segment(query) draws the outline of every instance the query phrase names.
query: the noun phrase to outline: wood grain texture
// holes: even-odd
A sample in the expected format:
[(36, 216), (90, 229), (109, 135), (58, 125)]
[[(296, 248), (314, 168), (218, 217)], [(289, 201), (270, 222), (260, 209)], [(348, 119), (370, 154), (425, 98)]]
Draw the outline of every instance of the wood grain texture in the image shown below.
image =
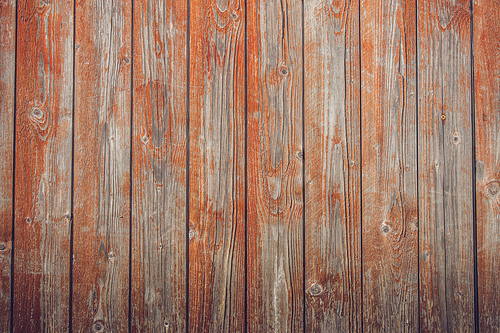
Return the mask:
[(245, 19), (244, 2), (240, 0), (192, 0), (191, 4), (190, 69), (190, 157), (189, 276), (189, 332), (245, 332), (245, 182), (244, 173), (245, 151), (245, 68), (244, 39)]
[(133, 149), (132, 271), (132, 332), (182, 332), (186, 330), (186, 187), (187, 111), (186, 107), (187, 63), (187, 9), (185, 1), (164, 0), (160, 1), (136, 0), (134, 4), (134, 62)]
[(10, 328), (11, 302), (11, 267), (12, 253), (13, 189), (14, 171), (13, 167), (14, 153), (14, 118), (15, 72), (16, 14), (16, 0), (5, 0), (0, 2), (0, 310), (0, 332), (8, 332)]
[(479, 320), (480, 332), (487, 332), (500, 331), (500, 282), (498, 275), (500, 264), (500, 203), (499, 195), (500, 187), (500, 142), (499, 131), (500, 119), (499, 115), (500, 107), (500, 2), (492, 0), (476, 0), (473, 7), (474, 19), (474, 74), (475, 98), (476, 188), (477, 218), (478, 290)]
[(416, 81), (416, 0), (390, 0), (378, 1), (362, 0), (361, 4), (362, 130), (363, 260), (363, 327), (365, 331), (414, 332), (418, 331), (418, 235), (417, 166)]
[(424, 0), (418, 2), (418, 87), (419, 207), (420, 224), (419, 237), (420, 273), (420, 325), (423, 332), (469, 332), (474, 330), (474, 302), (473, 227), (472, 144), (471, 107), (471, 42), (470, 38), (471, 16), (468, 0)]
[(73, 62), (73, 1), (61, 0), (46, 2), (29, 0), (18, 2), (17, 85), (15, 201), (14, 288), (14, 332), (64, 332), (69, 330), (69, 295), (71, 207), (72, 156)]
[(73, 332), (105, 331), (110, 332), (125, 332), (128, 328), (130, 200), (130, 194), (131, 66), (131, 1), (113, 2), (102, 0), (87, 1), (77, 0), (75, 11), (75, 53), (74, 174), (74, 231), (73, 315)]
[(302, 1), (293, 0), (247, 2), (248, 18), (247, 32), (248, 76), (248, 141), (247, 160), (248, 208), (247, 221), (248, 243), (247, 247), (248, 273), (247, 289), (248, 301), (248, 332), (297, 332), (303, 330), (303, 189), (303, 120), (302, 21)]
[(305, 203), (306, 237), (305, 242), (306, 332), (361, 332), (361, 247), (360, 144), (360, 64), (359, 41), (359, 1), (330, 1), (316, 0), (305, 2), (304, 10), (305, 40), (305, 84), (304, 88), (305, 102), (305, 166), (306, 194)]

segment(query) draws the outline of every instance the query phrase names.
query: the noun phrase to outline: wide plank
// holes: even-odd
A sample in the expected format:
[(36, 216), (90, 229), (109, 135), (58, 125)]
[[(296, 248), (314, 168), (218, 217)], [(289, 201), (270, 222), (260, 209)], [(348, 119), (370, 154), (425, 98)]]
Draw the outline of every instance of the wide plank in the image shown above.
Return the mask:
[(133, 64), (133, 119), (132, 236), (131, 327), (133, 332), (184, 332), (186, 328), (186, 250), (187, 234), (186, 207), (187, 103), (187, 5), (186, 1), (160, 0), (134, 0), (133, 34), (134, 59)]
[(500, 2), (495, 0), (476, 0), (473, 7), (474, 19), (474, 70), (475, 116), (476, 181), (477, 225), (477, 258), (479, 327), (481, 332), (500, 332), (500, 281), (498, 277), (500, 264), (500, 226), (498, 222), (500, 218), (500, 134), (498, 130), (500, 121)]
[(72, 219), (71, 212), (73, 102), (73, 1), (55, 0), (48, 2), (28, 0), (18, 2), (17, 53), (17, 80), (15, 202), (14, 282), (13, 324), (15, 332), (65, 332), (69, 330), (70, 236)]
[(189, 210), (189, 332), (244, 332), (245, 328), (245, 129), (245, 56), (244, 49), (245, 15), (244, 0), (192, 0), (190, 18), (190, 101)]
[(248, 89), (248, 130), (247, 165), (248, 203), (247, 226), (248, 240), (247, 249), (248, 271), (247, 284), (248, 332), (297, 332), (303, 330), (304, 309), (303, 270), (303, 162), (304, 158), (303, 135), (303, 34), (302, 26), (303, 8), (301, 0), (260, 0), (247, 3), (248, 16), (247, 35)]
[(13, 203), (14, 159), (14, 120), (15, 112), (14, 107), (15, 85), (15, 58), (16, 52), (15, 48), (16, 36), (16, 1), (12, 0), (0, 1), (0, 157), (0, 275), (0, 309), (4, 309), (0, 313), (0, 332), (6, 332), (10, 331), (11, 309), (11, 271), (12, 249)]
[(418, 332), (418, 219), (417, 178), (416, 64), (416, 0), (385, 0), (381, 1), (361, 0), (361, 73), (362, 147), (363, 280), (363, 330), (371, 332)]
[(422, 332), (470, 332), (474, 330), (474, 302), (473, 199), (473, 179), (471, 105), (471, 16), (469, 0), (420, 0), (418, 4), (418, 117), (419, 218), (420, 294), (420, 324)]
[(112, 332), (126, 332), (128, 327), (130, 202), (131, 60), (131, 1), (127, 0), (115, 3), (104, 0), (77, 0), (75, 11), (75, 94), (74, 129), (74, 190), (73, 296), (72, 331), (77, 332), (101, 331)]
[(305, 230), (305, 259), (306, 317), (305, 327), (307, 332), (361, 332), (361, 326), (361, 195), (360, 87), (359, 18), (359, 1), (331, 1), (316, 0), (305, 2), (304, 14), (305, 44), (305, 108), (304, 112), (305, 126), (305, 219), (307, 223)]

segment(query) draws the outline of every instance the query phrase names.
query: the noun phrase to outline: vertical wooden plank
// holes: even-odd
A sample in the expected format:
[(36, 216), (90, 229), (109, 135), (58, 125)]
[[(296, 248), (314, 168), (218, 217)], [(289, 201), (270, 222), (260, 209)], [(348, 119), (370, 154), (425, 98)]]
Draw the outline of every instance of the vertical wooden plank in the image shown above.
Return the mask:
[(128, 329), (130, 198), (130, 157), (131, 47), (131, 1), (113, 2), (102, 0), (76, 0), (75, 17), (75, 87), (74, 192), (74, 217), (73, 332), (105, 331), (124, 332)]
[(303, 120), (302, 1), (296, 0), (286, 0), (272, 1), (260, 0), (247, 3), (248, 15), (247, 49), (248, 55), (248, 141), (247, 162), (248, 184), (248, 219), (247, 223), (248, 241), (248, 279), (247, 283), (248, 307), (248, 332), (297, 332), (303, 330), (303, 158)]
[(420, 307), (421, 329), (425, 332), (469, 332), (474, 330), (474, 307), (473, 222), (472, 171), (471, 84), (471, 72), (470, 13), (469, 0), (420, 0), (418, 4), (418, 106), (419, 187), (420, 239)]
[(498, 131), (500, 120), (499, 114), (500, 108), (500, 2), (492, 0), (476, 0), (474, 4), (474, 73), (475, 100), (476, 174), (477, 232), (479, 326), (481, 332), (487, 332), (500, 331), (500, 282), (498, 275), (500, 264), (500, 226), (498, 222), (500, 218), (500, 201), (499, 197), (500, 187), (500, 139)]
[(10, 331), (11, 299), (11, 262), (12, 256), (13, 184), (14, 172), (13, 168), (14, 128), (14, 104), (15, 84), (14, 80), (16, 29), (15, 23), (16, 5), (16, 0), (0, 1), (0, 157), (0, 275), (0, 309), (4, 309), (0, 314), (0, 332), (6, 332)]
[(361, 332), (361, 248), (360, 143), (360, 69), (359, 36), (359, 1), (329, 1), (315, 0), (305, 2), (304, 16), (305, 40), (305, 151), (306, 236), (305, 245), (306, 330), (313, 332)]
[(11, 279), (12, 233), (13, 182), (14, 174), (13, 164), (14, 132), (14, 103), (15, 85), (14, 81), (16, 28), (15, 24), (16, 2), (11, 0), (0, 2), (0, 154), (1, 158), (0, 163), (0, 308), (5, 309), (0, 315), (0, 331), (5, 332), (10, 331), (11, 299)]
[(190, 159), (189, 274), (189, 332), (244, 332), (245, 326), (245, 183), (244, 177), (245, 145), (245, 86), (244, 75), (245, 67), (244, 40), (245, 18), (244, 2), (240, 0), (191, 0), (190, 71)]
[(72, 140), (73, 70), (73, 1), (57, 0), (49, 2), (27, 0), (18, 2), (17, 86), (15, 199), (14, 318), (14, 332), (68, 332), (69, 314), (70, 234), (71, 224)]
[(380, 1), (362, 0), (361, 4), (362, 130), (363, 260), (363, 326), (365, 331), (418, 332), (418, 225), (417, 170), (416, 79), (416, 0), (388, 0)]
[(134, 0), (134, 74), (133, 133), (133, 187), (132, 236), (132, 332), (183, 332), (186, 328), (186, 180), (187, 108), (186, 104), (187, 66), (187, 3), (183, 1), (164, 0), (160, 1), (144, 0)]

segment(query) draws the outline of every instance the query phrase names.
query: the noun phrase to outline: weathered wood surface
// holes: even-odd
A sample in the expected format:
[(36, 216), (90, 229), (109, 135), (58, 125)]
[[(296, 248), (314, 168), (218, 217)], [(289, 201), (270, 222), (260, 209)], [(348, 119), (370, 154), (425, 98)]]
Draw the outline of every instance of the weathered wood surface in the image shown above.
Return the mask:
[(71, 219), (73, 79), (73, 1), (61, 0), (46, 2), (29, 0), (18, 2), (17, 51), (17, 78), (15, 206), (14, 279), (14, 292), (13, 323), (15, 332), (64, 332), (69, 330), (70, 241)]
[(363, 328), (367, 331), (413, 332), (418, 330), (418, 236), (417, 165), (416, 88), (416, 0), (393, 0), (375, 1), (361, 0), (361, 15), (362, 146), (363, 250)]
[(418, 2), (418, 115), (419, 223), (420, 289), (420, 326), (423, 332), (469, 332), (474, 330), (474, 314), (473, 215), (473, 183), (471, 104), (471, 14), (468, 0), (424, 0)]
[(497, 149), (500, 99), (500, 6), (495, 0), (221, 0), (27, 1), (0, 0), (0, 317), (0, 331), (29, 332), (101, 331), (232, 332), (289, 332), (382, 331), (463, 332), (500, 330), (499, 233), (500, 168)]
[(189, 248), (189, 332), (244, 332), (245, 328), (245, 131), (245, 56), (244, 49), (245, 9), (243, 0), (192, 0), (191, 4), (190, 23), (190, 127)]
[(132, 240), (131, 331), (170, 332), (183, 332), (186, 328), (186, 202), (187, 96), (186, 90), (187, 66), (187, 2), (167, 0), (158, 1), (144, 0), (134, 0), (134, 10), (133, 115), (133, 191)]
[(500, 282), (499, 278), (500, 258), (500, 227), (499, 223), (500, 215), (499, 197), (500, 187), (500, 137), (498, 131), (500, 120), (500, 2), (493, 0), (476, 0), (473, 8), (474, 18), (474, 58), (475, 118), (476, 176), (477, 228), (478, 297), (479, 327), (481, 332), (489, 332), (500, 331)]
[(306, 225), (305, 258), (306, 318), (305, 327), (307, 332), (361, 332), (361, 207), (360, 184), (361, 156), (360, 151), (360, 58), (359, 47), (359, 1), (328, 1), (317, 0), (304, 2), (305, 47), (305, 84), (304, 88), (305, 102), (305, 217)]
[(14, 124), (15, 66), (16, 16), (16, 1), (12, 0), (0, 1), (0, 309), (4, 309), (0, 313), (0, 332), (6, 332), (10, 331), (11, 299), (11, 271), (12, 249), (13, 196), (13, 185), (14, 171), (13, 167), (14, 153)]
[(73, 294), (72, 331), (77, 332), (102, 331), (125, 332), (128, 328), (130, 200), (131, 63), (131, 0), (114, 3), (103, 0), (86, 1), (77, 0), (75, 11), (75, 98), (74, 125), (74, 192)]
[(247, 228), (248, 236), (247, 257), (248, 263), (247, 286), (248, 332), (293, 332), (302, 331), (304, 322), (303, 263), (303, 115), (302, 0), (283, 0), (277, 1), (261, 0), (247, 3), (248, 16), (247, 33), (248, 91), (248, 128), (247, 167), (248, 201)]

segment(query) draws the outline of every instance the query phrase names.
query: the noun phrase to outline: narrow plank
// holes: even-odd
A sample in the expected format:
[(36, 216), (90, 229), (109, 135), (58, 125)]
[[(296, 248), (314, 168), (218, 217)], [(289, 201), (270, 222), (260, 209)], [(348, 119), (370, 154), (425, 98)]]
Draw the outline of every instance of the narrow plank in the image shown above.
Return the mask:
[(130, 199), (130, 173), (131, 63), (131, 0), (114, 3), (103, 0), (77, 0), (75, 11), (75, 53), (74, 176), (74, 219), (73, 328), (73, 332), (105, 331), (124, 332), (128, 330)]
[(14, 145), (14, 103), (15, 85), (14, 81), (16, 28), (15, 24), (16, 4), (15, 0), (0, 1), (0, 157), (0, 271), (0, 309), (4, 309), (0, 314), (0, 332), (6, 332), (10, 331), (11, 299), (11, 262), (12, 258), (13, 182), (14, 174), (13, 163), (14, 155), (13, 151)]
[(362, 133), (363, 263), (363, 327), (365, 331), (418, 332), (418, 222), (417, 167), (416, 80), (416, 0), (387, 0), (381, 1), (361, 0), (361, 29)]
[(317, 332), (361, 332), (361, 219), (360, 172), (361, 168), (360, 131), (360, 64), (359, 41), (359, 1), (329, 1), (315, 0), (305, 2), (304, 14), (305, 44), (305, 111), (305, 177), (306, 183), (305, 196), (305, 219), (307, 223), (305, 245), (306, 331)]
[(16, 150), (15, 193), (14, 294), (14, 332), (64, 332), (69, 330), (69, 295), (71, 208), (72, 155), (73, 59), (73, 1), (59, 0), (48, 2), (28, 0), (18, 2), (17, 71)]
[(247, 288), (248, 306), (248, 332), (297, 332), (303, 330), (303, 161), (303, 121), (302, 16), (302, 0), (288, 0), (272, 1), (260, 0), (247, 3), (248, 17), (247, 47), (248, 61), (248, 148), (247, 152), (248, 196), (247, 246), (248, 274)]
[(500, 202), (498, 196), (500, 188), (500, 164), (499, 157), (500, 139), (498, 131), (500, 119), (498, 112), (500, 108), (500, 2), (492, 0), (476, 0), (473, 8), (474, 18), (474, 69), (475, 105), (476, 169), (477, 234), (478, 286), (479, 324), (481, 332), (489, 332), (500, 331), (500, 282), (498, 278), (498, 269), (500, 265), (500, 226), (498, 222), (500, 218)]
[(189, 332), (245, 332), (245, 184), (244, 173), (245, 151), (245, 62), (244, 45), (245, 17), (244, 2), (240, 0), (191, 0), (190, 71), (190, 163), (189, 270)]
[(133, 137), (132, 270), (131, 328), (135, 332), (184, 332), (186, 327), (186, 213), (187, 97), (187, 5), (185, 1), (162, 0), (134, 0), (134, 54)]
[(418, 2), (418, 89), (419, 205), (420, 227), (419, 241), (420, 269), (420, 319), (422, 332), (470, 332), (474, 330), (474, 307), (473, 222), (472, 145), (471, 106), (471, 49), (470, 36), (471, 14), (468, 0), (423, 0)]

